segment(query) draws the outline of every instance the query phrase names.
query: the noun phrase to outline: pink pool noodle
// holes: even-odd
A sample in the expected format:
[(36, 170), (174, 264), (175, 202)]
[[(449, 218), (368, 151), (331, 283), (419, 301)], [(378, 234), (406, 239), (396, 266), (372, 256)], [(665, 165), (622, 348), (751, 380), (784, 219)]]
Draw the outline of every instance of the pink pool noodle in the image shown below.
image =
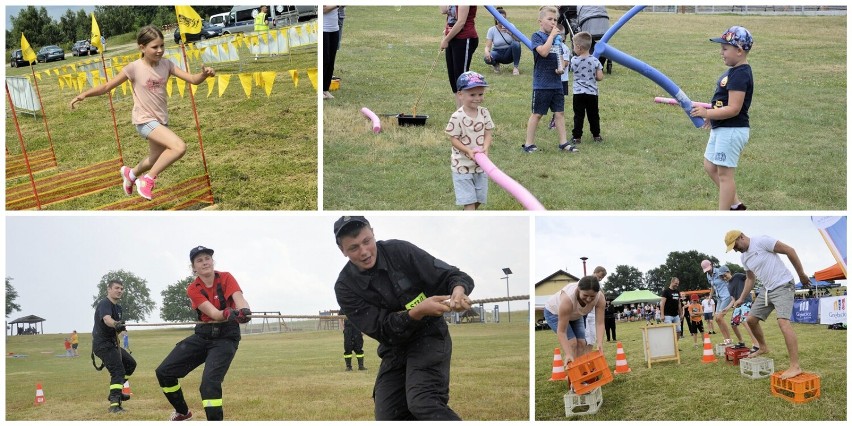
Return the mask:
[(474, 159), (479, 166), (481, 166), (489, 178), (508, 192), (527, 210), (537, 210), (541, 211), (546, 210), (542, 204), (525, 188), (517, 182), (497, 168), (483, 152), (475, 152)]
[(381, 124), (380, 120), (376, 114), (369, 109), (364, 106), (360, 111), (365, 116), (372, 121), (373, 131), (377, 134), (381, 132)]
[[(663, 103), (673, 105), (681, 105), (676, 99), (671, 98), (659, 97), (655, 97), (654, 101), (657, 103)], [(693, 105), (700, 106), (706, 109), (712, 109), (712, 105), (708, 103), (698, 102), (692, 101)]]

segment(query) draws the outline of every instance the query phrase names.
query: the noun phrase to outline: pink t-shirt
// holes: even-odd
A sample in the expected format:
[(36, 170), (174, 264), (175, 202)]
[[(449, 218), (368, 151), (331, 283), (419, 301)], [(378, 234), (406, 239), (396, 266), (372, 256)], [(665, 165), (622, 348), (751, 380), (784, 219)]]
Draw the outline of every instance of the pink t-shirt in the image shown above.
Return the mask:
[(167, 95), (166, 86), (169, 76), (173, 73), (174, 63), (166, 59), (161, 59), (153, 68), (141, 58), (125, 66), (122, 71), (128, 77), (132, 84), (134, 104), (132, 111), (132, 121), (134, 125), (144, 124), (153, 120), (165, 125), (168, 124)]

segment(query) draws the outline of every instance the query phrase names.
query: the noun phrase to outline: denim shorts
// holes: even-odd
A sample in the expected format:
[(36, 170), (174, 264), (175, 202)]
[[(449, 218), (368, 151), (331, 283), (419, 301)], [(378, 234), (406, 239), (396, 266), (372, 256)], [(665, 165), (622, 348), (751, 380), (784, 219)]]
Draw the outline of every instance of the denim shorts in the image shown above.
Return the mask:
[(156, 121), (150, 121), (143, 124), (136, 125), (137, 132), (145, 139), (147, 139), (151, 132), (158, 127), (164, 125)]
[(546, 115), (549, 109), (555, 113), (564, 112), (564, 93), (559, 89), (534, 89), (532, 99), (532, 114)]
[[(585, 339), (585, 327), (584, 318), (580, 318), (569, 322), (566, 332), (568, 340), (575, 339)], [(544, 316), (547, 323), (554, 332), (557, 333), (558, 328), (558, 315), (552, 313), (548, 310), (544, 308)]]
[(484, 173), (454, 173), (452, 174), (456, 200), (456, 204), (461, 206), (476, 203), (485, 204), (487, 201), (488, 185), (488, 176)]
[(716, 304), (716, 313), (720, 313), (719, 312), (730, 304), (732, 300), (732, 296), (727, 296), (727, 297), (723, 299), (715, 298)]
[(718, 166), (733, 168), (737, 167), (740, 155), (749, 138), (749, 127), (720, 127), (711, 129), (710, 135), (704, 155), (705, 159)]

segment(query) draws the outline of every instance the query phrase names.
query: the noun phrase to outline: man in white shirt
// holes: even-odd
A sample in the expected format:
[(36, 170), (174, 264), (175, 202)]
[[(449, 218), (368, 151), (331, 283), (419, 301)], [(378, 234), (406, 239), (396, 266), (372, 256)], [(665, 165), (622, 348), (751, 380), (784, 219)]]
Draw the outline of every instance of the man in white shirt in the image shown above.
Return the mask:
[(759, 279), (764, 286), (758, 293), (747, 321), (761, 349), (748, 356), (755, 357), (769, 352), (759, 321), (766, 319), (771, 312), (775, 310), (779, 327), (783, 335), (790, 359), (790, 367), (781, 375), (781, 379), (788, 379), (803, 373), (799, 363), (797, 338), (790, 321), (795, 290), (793, 277), (778, 254), (783, 254), (787, 256), (804, 286), (809, 286), (810, 280), (804, 271), (796, 251), (791, 247), (774, 238), (767, 236), (756, 236), (750, 238), (737, 229), (727, 232), (724, 239), (728, 252), (732, 249), (741, 253), (741, 262), (746, 271), (745, 288), (734, 304), (735, 308), (741, 306), (754, 286), (755, 279)]

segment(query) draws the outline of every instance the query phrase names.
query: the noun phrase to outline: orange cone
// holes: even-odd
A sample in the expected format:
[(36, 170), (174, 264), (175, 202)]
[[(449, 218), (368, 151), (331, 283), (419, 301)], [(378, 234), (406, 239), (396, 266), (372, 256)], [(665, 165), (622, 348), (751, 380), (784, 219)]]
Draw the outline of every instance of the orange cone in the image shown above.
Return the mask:
[(567, 379), (567, 375), (561, 355), (559, 348), (555, 348), (554, 353), (552, 367), (552, 375), (549, 381), (563, 381)]
[(122, 394), (127, 395), (133, 395), (133, 393), (131, 391), (129, 380), (126, 380), (123, 385)]
[(35, 399), (34, 405), (38, 405), (46, 403), (45, 402), (45, 398), (43, 389), (41, 384), (37, 382), (37, 385)]
[(625, 353), (623, 349), (622, 343), (619, 341), (617, 344), (616, 362), (615, 363), (616, 367), (614, 371), (615, 374), (626, 373), (632, 372), (627, 362)]
[(702, 362), (707, 363), (717, 362), (712, 348), (712, 344), (710, 340), (709, 334), (705, 333), (704, 336), (704, 344)]

